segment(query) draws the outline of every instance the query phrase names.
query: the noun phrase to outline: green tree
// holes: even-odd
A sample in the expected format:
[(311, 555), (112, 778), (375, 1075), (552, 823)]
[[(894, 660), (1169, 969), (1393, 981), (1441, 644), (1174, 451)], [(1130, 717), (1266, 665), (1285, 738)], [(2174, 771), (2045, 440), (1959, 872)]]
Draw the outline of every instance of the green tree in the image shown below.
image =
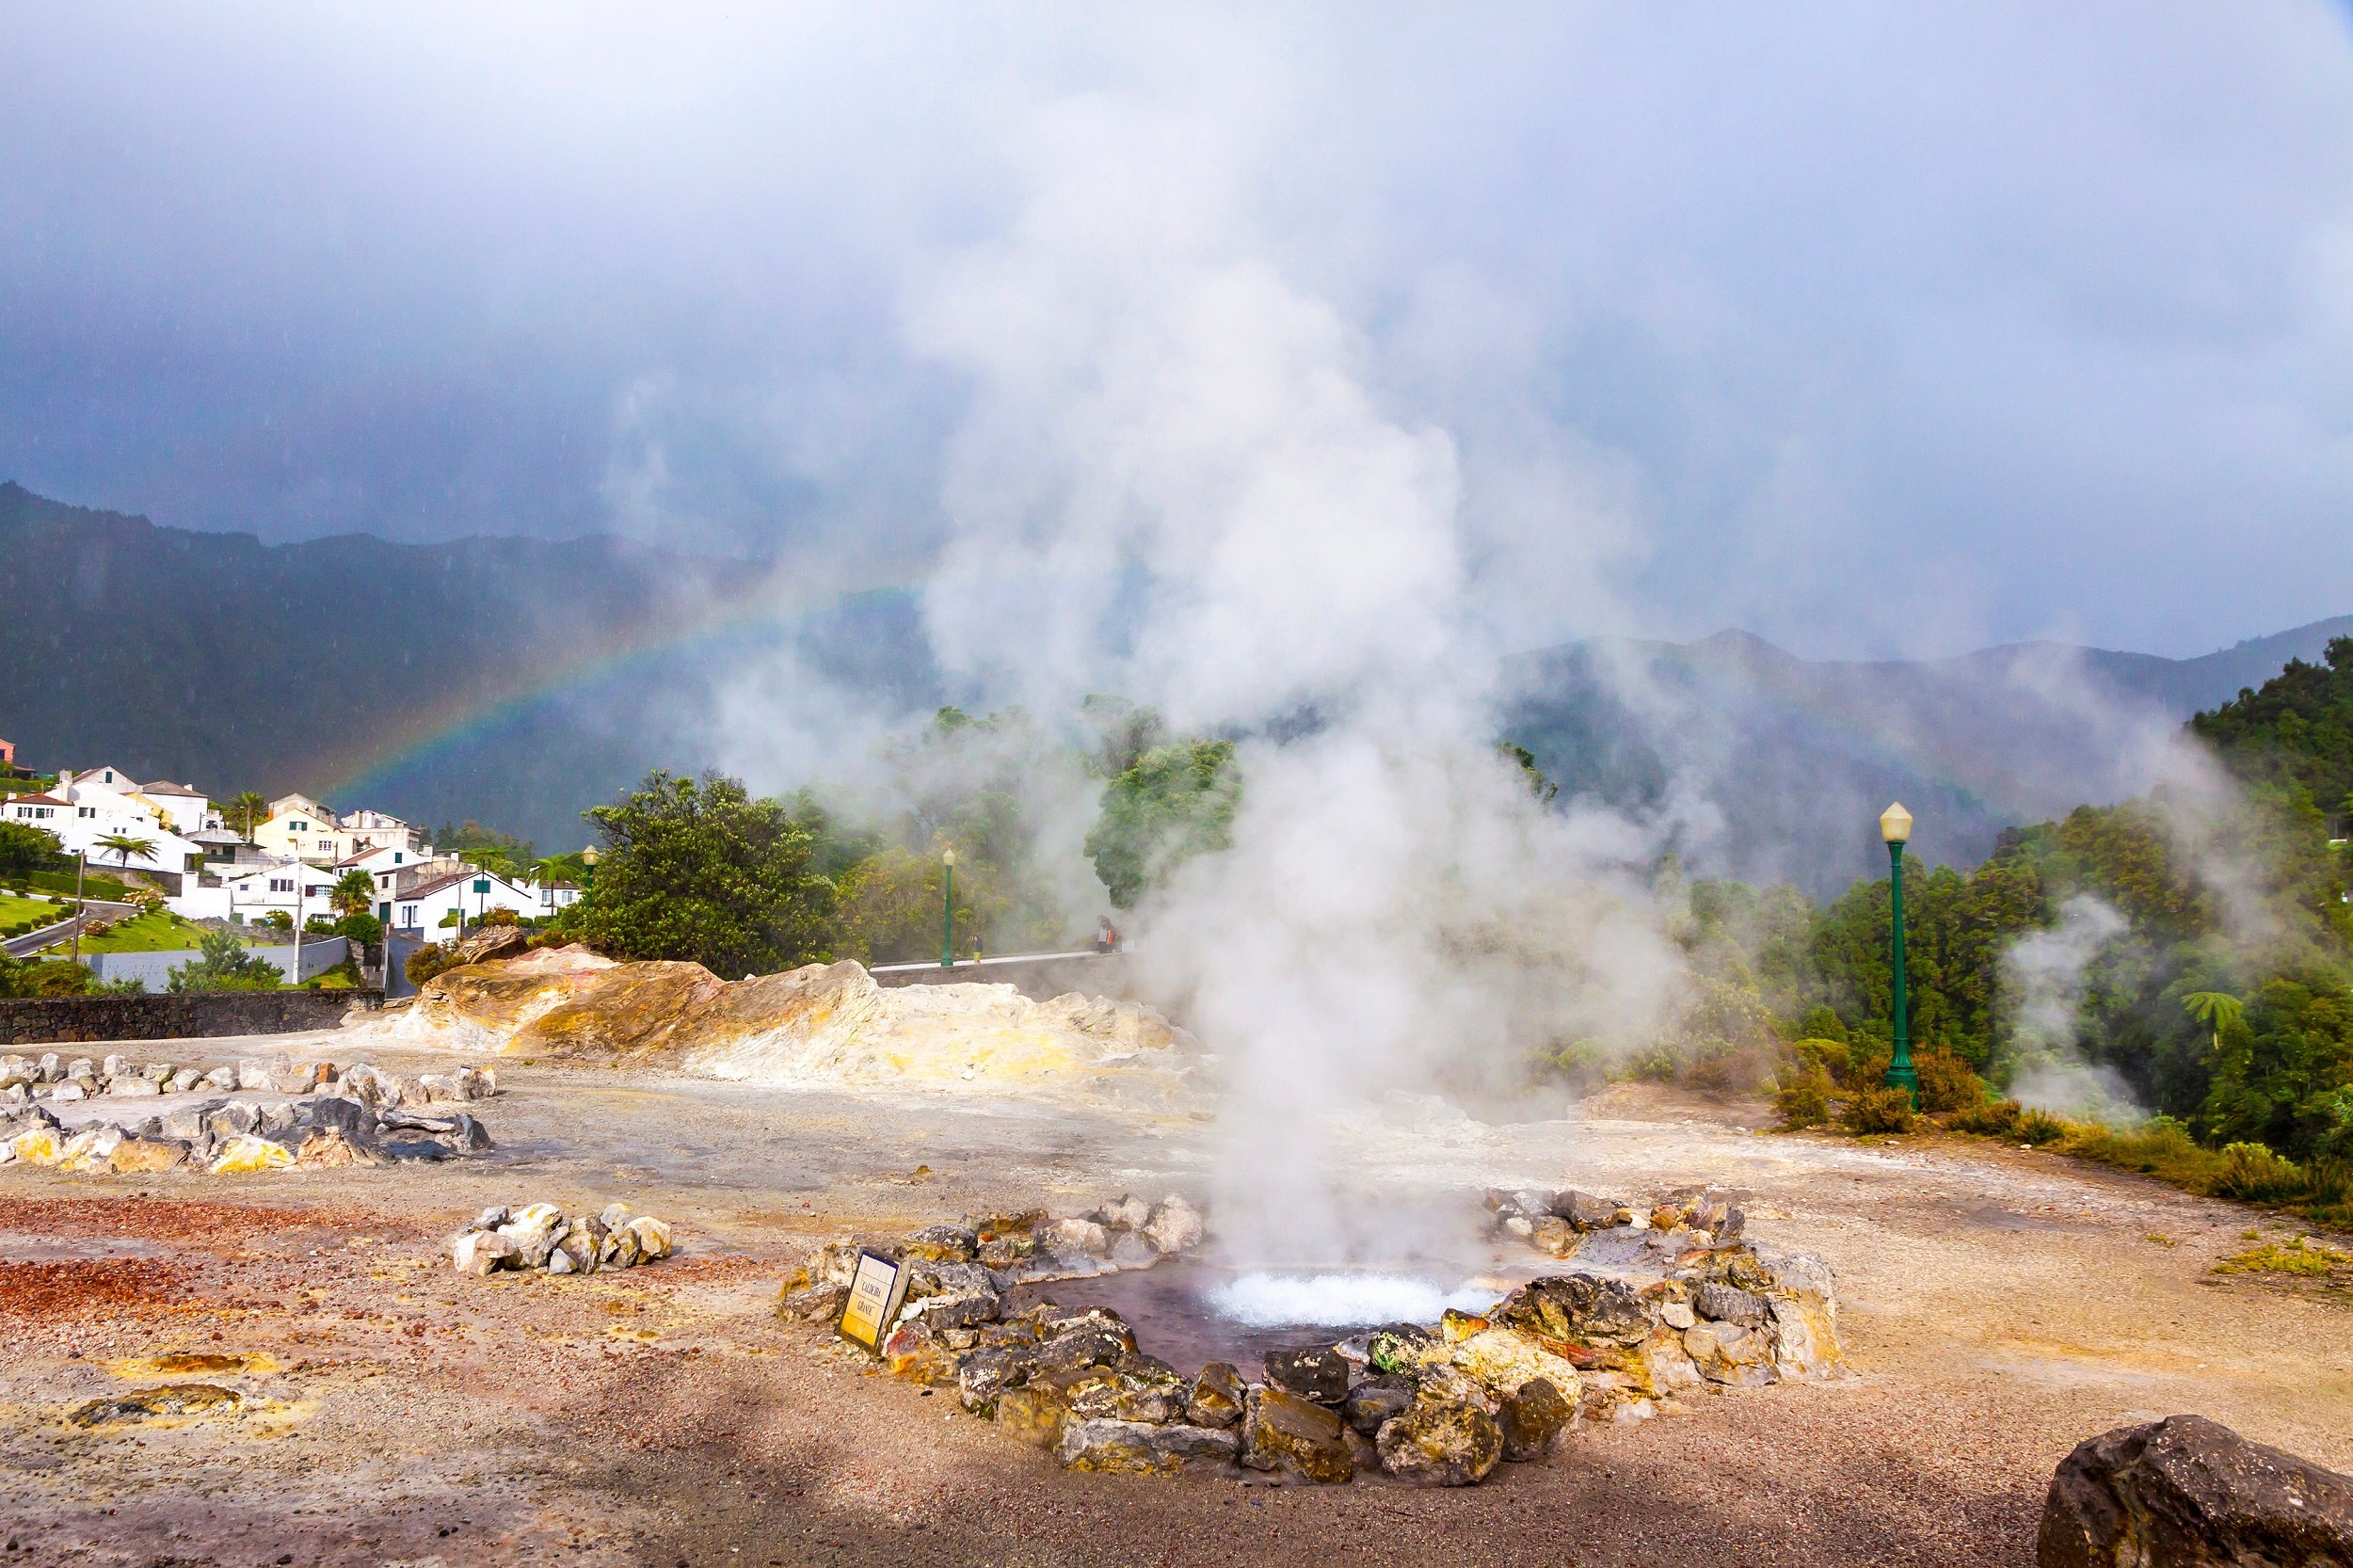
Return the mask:
[(279, 988), (284, 978), (278, 967), (266, 958), (248, 951), (232, 934), (216, 931), (207, 933), (200, 939), (199, 957), (169, 971), (168, 989), (172, 994), (238, 990), (269, 990)]
[(63, 855), (62, 842), (53, 831), (20, 823), (0, 823), (0, 875), (21, 878), (56, 864)]
[(715, 775), (697, 780), (657, 770), (619, 801), (584, 813), (605, 840), (592, 893), (567, 912), (563, 926), (603, 952), (629, 958), (696, 961), (728, 979), (789, 968), (828, 954), (828, 927), (836, 888), (811, 865), (812, 836), (783, 803), (750, 796), (740, 780)]
[(260, 792), (249, 790), (239, 792), (228, 803), (223, 811), (223, 820), (234, 830), (240, 833), (248, 843), (252, 842), (255, 830), (268, 817), (268, 804)]
[(344, 873), (328, 891), (328, 904), (338, 914), (346, 917), (367, 913), (375, 902), (375, 881), (367, 872), (356, 868)]
[(1098, 876), (1117, 907), (1129, 907), (1181, 863), (1197, 855), (1229, 848), (1231, 824), (1240, 803), (1242, 782), (1232, 741), (1193, 739), (1154, 747), (1105, 785), (1097, 821), (1084, 842)]
[(146, 858), (155, 848), (155, 840), (129, 833), (117, 833), (100, 837), (95, 841), (98, 847), (115, 853), (120, 867), (127, 868), (132, 857)]
[(2237, 998), (2226, 992), (2206, 990), (2190, 992), (2180, 998), (2184, 1008), (2190, 1016), (2211, 1031), (2214, 1048), (2218, 1057), (2221, 1049), (2221, 1037), (2225, 1030), (2236, 1027), (2244, 1021), (2244, 1005)]
[(1497, 744), (1496, 749), (1505, 760), (1517, 767), (1526, 780), (1529, 792), (1540, 804), (1549, 805), (1558, 795), (1560, 787), (1546, 776), (1529, 748), (1515, 743), (1507, 741)]

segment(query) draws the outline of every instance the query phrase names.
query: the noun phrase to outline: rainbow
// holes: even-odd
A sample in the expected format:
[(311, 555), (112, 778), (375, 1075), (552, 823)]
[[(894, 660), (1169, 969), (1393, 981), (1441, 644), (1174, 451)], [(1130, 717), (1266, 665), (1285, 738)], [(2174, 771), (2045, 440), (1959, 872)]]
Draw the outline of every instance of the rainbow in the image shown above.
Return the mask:
[(913, 584), (892, 584), (835, 591), (822, 595), (780, 593), (713, 604), (700, 615), (563, 651), (541, 664), (516, 671), (505, 680), (451, 693), (435, 702), (403, 711), (368, 731), (362, 740), (319, 758), (311, 771), (314, 792), (328, 800), (362, 801), (382, 792), (396, 776), (449, 757), (565, 692), (612, 679), (683, 655), (722, 652), (742, 640), (783, 632), (819, 613), (908, 589)]

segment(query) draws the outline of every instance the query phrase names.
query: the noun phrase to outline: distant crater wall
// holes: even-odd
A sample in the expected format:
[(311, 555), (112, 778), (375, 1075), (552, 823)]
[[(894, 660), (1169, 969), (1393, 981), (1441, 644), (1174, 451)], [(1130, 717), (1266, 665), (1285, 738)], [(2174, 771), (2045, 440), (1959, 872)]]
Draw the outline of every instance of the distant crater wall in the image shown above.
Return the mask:
[(0, 1000), (0, 1045), (11, 1046), (273, 1034), (336, 1028), (354, 1008), (372, 1011), (382, 1007), (383, 992), (371, 989), (303, 990), (18, 999)]

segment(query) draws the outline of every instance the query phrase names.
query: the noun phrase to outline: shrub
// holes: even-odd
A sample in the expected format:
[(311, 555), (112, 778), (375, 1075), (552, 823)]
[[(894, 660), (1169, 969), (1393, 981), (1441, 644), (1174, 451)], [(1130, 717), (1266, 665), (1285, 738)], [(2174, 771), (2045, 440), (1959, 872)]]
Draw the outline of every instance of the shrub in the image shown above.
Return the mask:
[(453, 966), (454, 954), (441, 943), (431, 943), (419, 948), (408, 956), (404, 965), (404, 972), (410, 983), (421, 986)]
[(2222, 1164), (2212, 1178), (2213, 1195), (2254, 1203), (2280, 1203), (2303, 1195), (2309, 1185), (2302, 1168), (2258, 1143), (2233, 1143), (2221, 1150)]
[(2014, 1138), (2023, 1108), (2016, 1099), (1990, 1100), (1981, 1099), (1977, 1105), (1961, 1110), (1950, 1124), (1956, 1130), (2006, 1139)]
[(1796, 1041), (1791, 1048), (1797, 1054), (1801, 1064), (1817, 1066), (1830, 1076), (1844, 1072), (1849, 1067), (1850, 1057), (1849, 1047), (1846, 1042), (1826, 1037), (1808, 1036)]
[(1918, 1078), (1919, 1110), (1933, 1113), (1964, 1112), (1986, 1101), (1986, 1087), (1968, 1064), (1948, 1050), (1937, 1049), (1914, 1055), (1913, 1063)]
[(494, 907), (484, 912), (476, 921), (477, 927), (492, 927), (514, 926), (520, 923), (517, 912), (506, 907)]
[(166, 988), (173, 994), (232, 990), (273, 990), (279, 988), (284, 977), (276, 965), (266, 958), (248, 951), (235, 936), (226, 932), (208, 932), (200, 940), (200, 957), (170, 971)]
[(1900, 1089), (1866, 1086), (1854, 1089), (1841, 1115), (1842, 1122), (1850, 1130), (1859, 1134), (1906, 1132), (1915, 1126), (1915, 1113), (1909, 1095)]
[(1771, 1097), (1785, 1128), (1792, 1129), (1822, 1125), (1830, 1121), (1832, 1114), (1831, 1096), (1833, 1086), (1829, 1075), (1817, 1061), (1784, 1076), (1783, 1082)]
[(1727, 1094), (1753, 1093), (1774, 1081), (1785, 1059), (1777, 1048), (1766, 1045), (1749, 1045), (1714, 1052), (1692, 1062), (1685, 1068), (1682, 1078), (1689, 1086), (1713, 1093)]
[(2039, 1146), (2057, 1142), (2068, 1135), (2070, 1128), (2066, 1122), (2040, 1109), (2028, 1109), (2017, 1117), (2011, 1133), (2019, 1142)]
[(1887, 1047), (1859, 1045), (1849, 1048), (1848, 1060), (1843, 1070), (1833, 1067), (1833, 1075), (1841, 1085), (1850, 1088), (1873, 1088), (1884, 1086), (1885, 1076), (1892, 1064), (1892, 1053)]

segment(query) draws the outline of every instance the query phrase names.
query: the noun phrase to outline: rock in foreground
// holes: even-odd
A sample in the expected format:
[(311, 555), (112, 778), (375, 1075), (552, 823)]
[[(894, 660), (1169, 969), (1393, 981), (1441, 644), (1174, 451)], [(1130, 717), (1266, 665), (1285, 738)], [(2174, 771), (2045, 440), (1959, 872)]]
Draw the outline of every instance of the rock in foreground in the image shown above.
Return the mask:
[(2353, 1480), (2256, 1443), (2201, 1416), (2184, 1415), (2139, 1426), (2121, 1428), (2080, 1444), (2057, 1468), (2038, 1530), (2038, 1563), (2043, 1568), (2335, 1568), (2353, 1562)]

